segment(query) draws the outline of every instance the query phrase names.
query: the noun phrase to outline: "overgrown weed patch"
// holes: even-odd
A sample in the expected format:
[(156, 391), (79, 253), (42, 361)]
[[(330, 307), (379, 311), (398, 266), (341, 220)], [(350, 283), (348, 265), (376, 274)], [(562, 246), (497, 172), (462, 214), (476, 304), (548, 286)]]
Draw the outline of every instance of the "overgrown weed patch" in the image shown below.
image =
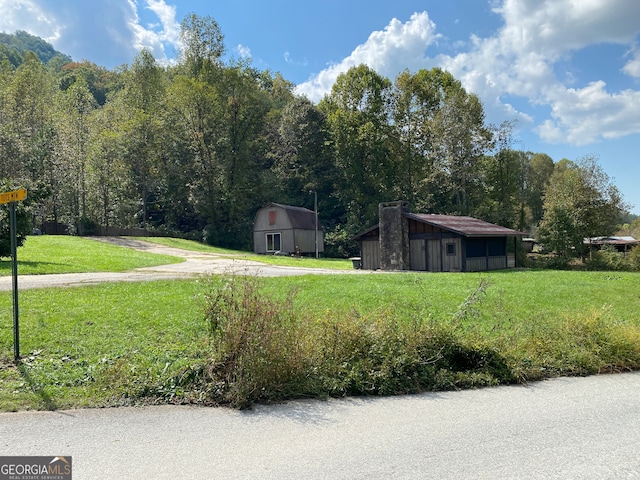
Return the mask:
[[(23, 363), (17, 367), (12, 361), (12, 333), (9, 321), (0, 327), (0, 410), (43, 409), (159, 403), (191, 403), (245, 408), (256, 402), (274, 402), (293, 398), (356, 395), (385, 395), (527, 382), (555, 376), (616, 372), (640, 368), (640, 298), (628, 293), (640, 288), (640, 276), (632, 273), (564, 272), (513, 271), (488, 274), (429, 275), (405, 274), (360, 276), (311, 276), (295, 278), (219, 277), (198, 281), (172, 281), (135, 284), (110, 284), (84, 288), (26, 291), (21, 294)], [(10, 319), (11, 295), (0, 294), (0, 307)]]

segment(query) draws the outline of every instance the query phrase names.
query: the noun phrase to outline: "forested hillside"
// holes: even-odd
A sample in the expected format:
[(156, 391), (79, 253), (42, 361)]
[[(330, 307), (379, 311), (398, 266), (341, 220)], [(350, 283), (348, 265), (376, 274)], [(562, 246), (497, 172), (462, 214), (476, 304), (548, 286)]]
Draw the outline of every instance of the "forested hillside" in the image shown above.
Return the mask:
[[(76, 63), (22, 33), (0, 37), (0, 64), (0, 180), (28, 189), (35, 227), (47, 221), (66, 224), (72, 232), (89, 233), (99, 226), (141, 227), (179, 233), (222, 246), (251, 248), (253, 219), (258, 208), (271, 201), (313, 207), (312, 190), (317, 192), (320, 219), (327, 232), (327, 250), (349, 254), (349, 237), (376, 222), (378, 202), (402, 199), (410, 203), (414, 212), (470, 215), (524, 231), (533, 231), (552, 209), (556, 216), (545, 224), (548, 232), (572, 222), (579, 236), (586, 233), (582, 220), (605, 207), (609, 209), (588, 227), (602, 235), (612, 234), (624, 208), (620, 195), (594, 160), (554, 162), (548, 155), (513, 149), (511, 124), (487, 125), (480, 100), (449, 73), (439, 69), (405, 72), (391, 81), (365, 66), (355, 67), (339, 77), (330, 94), (317, 105), (293, 93), (294, 85), (275, 72), (261, 71), (243, 60), (223, 61), (223, 34), (214, 20), (191, 15), (182, 22), (182, 37), (185, 47), (178, 64), (161, 67), (148, 51), (142, 51), (131, 64), (113, 72), (87, 61)], [(571, 195), (545, 203), (545, 191), (558, 175), (572, 180)], [(23, 53), (23, 46), (36, 51)]]
[(72, 61), (69, 56), (55, 50), (52, 45), (40, 38), (23, 31), (18, 31), (14, 34), (9, 34), (0, 32), (0, 58), (5, 56), (14, 67), (20, 66), (24, 59), (24, 55), (28, 52), (32, 52), (36, 54), (41, 62), (57, 69)]

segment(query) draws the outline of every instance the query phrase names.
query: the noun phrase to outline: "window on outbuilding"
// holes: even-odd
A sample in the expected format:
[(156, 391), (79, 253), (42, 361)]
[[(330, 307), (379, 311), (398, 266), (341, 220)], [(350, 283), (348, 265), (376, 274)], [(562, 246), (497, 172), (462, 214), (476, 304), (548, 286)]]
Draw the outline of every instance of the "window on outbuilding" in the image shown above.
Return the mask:
[(486, 253), (485, 239), (481, 238), (469, 238), (466, 242), (466, 254), (467, 258), (471, 258), (484, 257)]
[(276, 252), (281, 250), (281, 233), (266, 233), (266, 252)]
[(455, 256), (456, 254), (456, 244), (454, 243), (447, 243), (446, 246), (446, 255), (449, 256)]
[(491, 238), (487, 239), (488, 255), (489, 257), (496, 256), (502, 256), (506, 255), (506, 240), (503, 236), (498, 238)]

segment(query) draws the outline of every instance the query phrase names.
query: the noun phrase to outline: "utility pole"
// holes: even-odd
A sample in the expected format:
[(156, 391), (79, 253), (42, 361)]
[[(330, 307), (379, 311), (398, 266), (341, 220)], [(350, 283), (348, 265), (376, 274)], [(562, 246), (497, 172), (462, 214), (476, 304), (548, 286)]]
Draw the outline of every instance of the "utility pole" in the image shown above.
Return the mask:
[(317, 191), (313, 190), (309, 190), (309, 194), (313, 193), (314, 195), (314, 203), (315, 225), (315, 256), (317, 260), (319, 258), (318, 245), (318, 217), (317, 196)]

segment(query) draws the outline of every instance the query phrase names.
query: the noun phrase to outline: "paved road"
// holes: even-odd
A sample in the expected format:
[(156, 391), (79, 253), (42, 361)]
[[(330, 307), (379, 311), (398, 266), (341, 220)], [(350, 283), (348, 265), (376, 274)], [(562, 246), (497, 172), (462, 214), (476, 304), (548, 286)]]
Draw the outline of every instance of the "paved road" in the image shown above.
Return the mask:
[[(187, 251), (123, 237), (95, 237), (96, 240), (103, 241), (148, 252), (168, 255), (183, 258), (184, 262), (153, 267), (141, 268), (126, 272), (106, 272), (40, 275), (19, 275), (18, 284), (20, 290), (37, 288), (85, 286), (105, 282), (129, 282), (185, 278), (209, 274), (236, 273), (249, 273), (262, 276), (291, 276), (313, 274), (358, 274), (375, 273), (370, 271), (356, 270), (339, 270), (271, 265), (234, 257), (234, 255), (225, 255)], [(0, 277), (0, 291), (8, 291), (12, 289), (12, 280), (11, 276)]]
[(8, 413), (0, 414), (0, 455), (73, 455), (74, 480), (125, 479), (385, 479), (621, 479), (640, 478), (640, 373), (568, 379), (564, 378), (521, 386), (381, 398), (354, 398), (326, 401), (301, 401), (272, 406), (260, 406), (251, 411), (240, 412), (220, 408), (164, 407)]

